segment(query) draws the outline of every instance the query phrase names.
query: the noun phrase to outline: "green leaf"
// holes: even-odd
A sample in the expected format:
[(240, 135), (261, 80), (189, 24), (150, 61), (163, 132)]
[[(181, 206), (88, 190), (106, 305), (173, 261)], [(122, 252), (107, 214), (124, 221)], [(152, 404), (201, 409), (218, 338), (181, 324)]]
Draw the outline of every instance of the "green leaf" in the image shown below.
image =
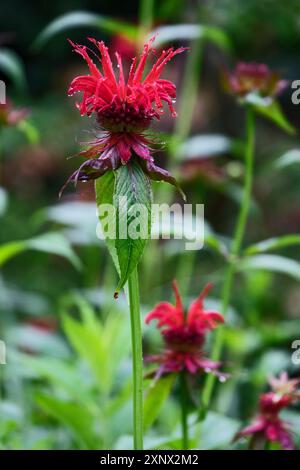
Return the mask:
[(176, 377), (174, 373), (169, 375), (153, 381), (150, 385), (146, 393), (144, 401), (144, 432), (151, 426), (158, 416), (161, 408), (166, 400), (170, 394), (172, 388)]
[(255, 255), (242, 259), (237, 265), (237, 269), (242, 271), (255, 270), (264, 270), (268, 271), (281, 273), (286, 274), (294, 278), (299, 281), (300, 279), (300, 263), (294, 260), (277, 255)]
[(231, 151), (232, 144), (232, 140), (224, 135), (214, 134), (209, 134), (205, 135), (196, 135), (191, 137), (181, 144), (179, 148), (177, 153), (178, 157), (181, 161), (186, 161), (217, 156), (224, 153)]
[(265, 252), (275, 250), (286, 247), (300, 244), (300, 234), (292, 234), (283, 236), (271, 238), (257, 243), (246, 248), (245, 253), (247, 255), (251, 255)]
[(31, 249), (64, 257), (70, 261), (76, 269), (81, 269), (81, 263), (79, 259), (71, 247), (69, 243), (65, 237), (61, 234), (56, 232), (50, 232), (45, 234), (44, 234), (26, 241), (26, 249)]
[(260, 114), (273, 122), (286, 132), (290, 134), (295, 134), (296, 130), (289, 122), (283, 113), (280, 104), (275, 99), (267, 98), (260, 97), (257, 93), (249, 93), (244, 99), (246, 103), (250, 104), (256, 112)]
[(293, 149), (285, 153), (275, 161), (273, 166), (277, 169), (283, 169), (291, 165), (298, 164), (299, 166), (300, 162), (300, 150), (298, 149)]
[(277, 375), (282, 371), (288, 369), (291, 363), (291, 355), (290, 351), (286, 351), (279, 349), (272, 349), (269, 347), (267, 351), (263, 353), (253, 365), (254, 366), (251, 372), (252, 378), (258, 385), (262, 386), (266, 382), (266, 378), (272, 375)]
[(204, 421), (199, 424), (201, 433), (199, 449), (204, 449), (208, 450), (213, 449), (227, 448), (232, 441), (234, 436), (238, 430), (240, 426), (239, 421), (233, 419), (214, 412), (208, 412), (206, 417)]
[[(98, 211), (98, 216), (102, 226), (104, 237), (107, 233), (107, 228), (112, 227), (116, 228), (116, 214), (109, 212), (101, 215), (99, 208), (104, 205), (108, 205), (113, 206), (113, 200), (115, 184), (115, 176), (112, 171), (106, 173), (95, 181), (95, 186), (96, 200)], [(115, 242), (115, 238), (110, 238), (109, 236), (105, 236), (105, 241), (119, 275), (120, 275), (120, 269)]]
[(23, 133), (28, 141), (31, 145), (36, 145), (40, 142), (40, 137), (38, 129), (27, 120), (25, 119), (19, 122), (17, 126), (19, 130)]
[(107, 367), (107, 363), (104, 345), (102, 341), (103, 335), (100, 323), (96, 322), (95, 316), (91, 312), (91, 317), (88, 323), (83, 323), (74, 319), (68, 315), (63, 315), (63, 328), (69, 341), (79, 356), (87, 362), (91, 370), (99, 385), (101, 392), (102, 392), (108, 387), (109, 389), (109, 371)]
[[(50, 334), (42, 330), (39, 331), (37, 328), (25, 323), (17, 326), (12, 326), (7, 334), (8, 341), (12, 348), (19, 348), (23, 350), (30, 350), (34, 354), (38, 355), (43, 354), (51, 354), (57, 357), (66, 357), (68, 354), (68, 349), (66, 344), (58, 334)], [(28, 310), (28, 306), (23, 310), (22, 300), (20, 297), (19, 304), (21, 306), (22, 312)], [(31, 315), (33, 311), (29, 310), (29, 314)], [(34, 310), (34, 306), (32, 310)], [(17, 358), (15, 362), (17, 362)]]
[(2, 265), (11, 258), (15, 256), (26, 249), (25, 246), (25, 242), (19, 241), (21, 242), (15, 241), (17, 242), (11, 242), (4, 244), (3, 243), (0, 247), (0, 266)]
[(221, 238), (214, 234), (210, 233), (208, 233), (205, 237), (204, 242), (205, 246), (206, 246), (210, 248), (220, 255), (226, 258), (229, 256), (229, 250), (227, 246)]
[(232, 49), (232, 45), (229, 37), (222, 29), (215, 27), (208, 26), (204, 26), (205, 31), (204, 32), (204, 37), (206, 40), (211, 42), (215, 44), (221, 48), (226, 50), (230, 52)]
[(21, 91), (25, 91), (27, 86), (26, 82), (25, 73), (23, 64), (18, 56), (12, 51), (4, 48), (0, 50), (0, 68), (4, 73), (8, 75), (13, 82), (16, 87)]
[(35, 399), (37, 403), (43, 410), (65, 426), (67, 426), (79, 443), (84, 448), (90, 450), (95, 450), (99, 448), (99, 443), (100, 437), (94, 430), (94, 417), (88, 410), (83, 403), (77, 403), (64, 401), (51, 395), (40, 393), (35, 394)]
[(79, 259), (64, 236), (56, 232), (50, 232), (31, 239), (20, 241), (13, 241), (0, 246), (0, 266), (16, 255), (26, 250), (30, 250), (30, 249), (43, 252), (61, 256), (69, 260), (76, 269), (80, 269), (81, 263)]
[(159, 27), (152, 32), (151, 35), (157, 34), (154, 45), (157, 47), (170, 42), (176, 41), (193, 40), (199, 38), (203, 38), (203, 39), (214, 43), (223, 49), (230, 50), (232, 47), (228, 36), (219, 28), (193, 24), (179, 24), (173, 25), (163, 26)]
[(32, 369), (39, 378), (43, 378), (49, 381), (50, 384), (67, 392), (68, 396), (76, 400), (84, 401), (85, 405), (90, 409), (97, 409), (96, 404), (92, 401), (89, 386), (82, 379), (81, 375), (73, 364), (65, 363), (62, 360), (49, 357), (34, 357), (23, 354), (18, 356), (18, 362), (28, 369)]
[[(114, 196), (114, 205), (116, 208), (116, 222), (117, 236), (115, 241), (115, 245), (120, 271), (120, 280), (116, 290), (117, 294), (127, 281), (129, 276), (137, 265), (142, 255), (148, 239), (150, 238), (151, 220), (151, 208), (152, 194), (150, 181), (144, 173), (138, 163), (133, 160), (130, 164), (122, 165), (115, 173), (116, 178)], [(126, 200), (126, 205), (122, 202)], [(136, 228), (136, 238), (134, 234)]]
[[(96, 380), (100, 390), (103, 394), (107, 394), (110, 390), (112, 386), (114, 378), (121, 361), (128, 352), (129, 344), (126, 340), (128, 333), (123, 320), (118, 314), (107, 318), (106, 323), (101, 323), (96, 317), (95, 313), (88, 303), (77, 297), (75, 304), (79, 309), (81, 317), (81, 321), (73, 319), (71, 316), (65, 313), (63, 317), (63, 327), (66, 335), (69, 341), (79, 356), (86, 361)], [(111, 353), (113, 347), (114, 354)]]
[(82, 28), (91, 27), (96, 28), (107, 33), (120, 34), (134, 40), (136, 36), (136, 28), (129, 24), (112, 18), (97, 14), (84, 11), (77, 11), (65, 14), (57, 18), (47, 25), (45, 29), (42, 30), (36, 39), (33, 44), (33, 48), (37, 50), (41, 49), (46, 43), (59, 33), (75, 28)]

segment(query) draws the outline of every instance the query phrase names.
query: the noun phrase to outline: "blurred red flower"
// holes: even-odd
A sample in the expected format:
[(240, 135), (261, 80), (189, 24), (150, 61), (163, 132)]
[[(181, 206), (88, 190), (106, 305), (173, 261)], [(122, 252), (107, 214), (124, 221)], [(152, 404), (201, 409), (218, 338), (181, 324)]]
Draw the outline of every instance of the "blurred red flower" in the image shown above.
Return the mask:
[[(78, 154), (88, 159), (68, 180), (76, 182), (97, 178), (109, 170), (118, 168), (122, 164), (126, 164), (133, 155), (137, 155), (144, 171), (153, 179), (166, 181), (175, 185), (175, 180), (164, 170), (156, 166), (150, 152), (150, 142), (145, 133), (154, 118), (159, 119), (163, 112), (163, 102), (167, 103), (173, 117), (177, 116), (173, 106), (176, 95), (176, 86), (170, 81), (159, 78), (167, 62), (176, 55), (182, 52), (186, 48), (170, 49), (163, 51), (150, 70), (143, 79), (143, 75), (148, 57), (152, 50), (152, 44), (155, 38), (153, 36), (145, 46), (139, 60), (133, 58), (129, 72), (128, 81), (125, 80), (121, 56), (117, 51), (115, 54), (119, 71), (118, 78), (114, 72), (111, 59), (107, 48), (103, 42), (90, 38), (91, 43), (95, 45), (101, 57), (85, 46), (71, 43), (75, 52), (82, 56), (88, 64), (90, 74), (76, 77), (72, 81), (68, 91), (69, 96), (79, 91), (83, 93), (82, 101), (77, 106), (82, 115), (96, 114), (98, 124), (103, 133), (98, 138), (89, 143), (90, 148)], [(92, 53), (102, 65), (102, 72), (95, 64), (91, 57)]]
[(132, 57), (135, 56), (136, 52), (136, 43), (133, 39), (129, 39), (129, 38), (121, 34), (117, 34), (113, 36), (112, 37), (110, 43), (110, 49), (111, 53), (115, 53), (117, 52), (123, 57), (121, 58), (127, 61), (131, 61)]
[(195, 374), (198, 372), (211, 372), (218, 376), (222, 379), (226, 376), (218, 371), (220, 363), (204, 357), (203, 350), (206, 334), (210, 331), (217, 327), (219, 323), (224, 323), (224, 318), (220, 313), (210, 310), (204, 310), (203, 305), (204, 298), (213, 285), (207, 284), (197, 299), (191, 305), (186, 315), (185, 314), (176, 281), (173, 281), (173, 287), (176, 301), (175, 305), (165, 302), (159, 303), (146, 317), (145, 321), (147, 324), (153, 320), (158, 320), (157, 326), (161, 331), (165, 345), (165, 349), (161, 354), (147, 357), (146, 361), (161, 364), (156, 374), (157, 378), (165, 374), (186, 370), (191, 374)]
[(291, 379), (290, 381), (286, 372), (282, 372), (278, 378), (272, 377), (269, 381), (272, 391), (261, 395), (259, 402), (259, 414), (252, 424), (241, 430), (236, 436), (236, 438), (252, 435), (250, 446), (254, 448), (262, 444), (269, 442), (278, 442), (284, 450), (291, 450), (295, 449), (289, 424), (282, 420), (279, 416), (281, 410), (300, 400), (300, 391), (297, 391), (297, 387), (300, 383), (300, 379)]
[(265, 64), (239, 62), (232, 72), (226, 71), (223, 74), (223, 80), (225, 88), (231, 93), (242, 97), (252, 92), (257, 92), (263, 97), (273, 97), (277, 95), (287, 87), (288, 81), (280, 79), (278, 73), (271, 71), (267, 65)]

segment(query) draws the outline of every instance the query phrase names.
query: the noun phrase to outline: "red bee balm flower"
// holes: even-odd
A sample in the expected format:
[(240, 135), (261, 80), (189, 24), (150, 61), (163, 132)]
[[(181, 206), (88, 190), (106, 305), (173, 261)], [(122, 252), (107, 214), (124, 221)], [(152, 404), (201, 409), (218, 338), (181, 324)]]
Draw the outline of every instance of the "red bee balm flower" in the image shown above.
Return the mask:
[(252, 435), (251, 447), (256, 447), (267, 442), (278, 442), (284, 450), (292, 450), (295, 448), (288, 423), (284, 422), (279, 416), (279, 411), (300, 400), (300, 393), (296, 389), (300, 383), (300, 379), (295, 379), (289, 380), (286, 372), (282, 372), (279, 378), (272, 377), (269, 381), (272, 391), (261, 395), (259, 402), (259, 414), (252, 424), (242, 430), (237, 434), (236, 438)]
[(256, 92), (262, 97), (273, 97), (277, 95), (286, 88), (288, 82), (285, 80), (280, 80), (278, 74), (270, 70), (268, 66), (264, 64), (251, 63), (239, 62), (231, 73), (226, 71), (223, 76), (225, 88), (233, 94), (243, 97), (249, 93)]
[(211, 372), (223, 379), (227, 376), (218, 372), (220, 364), (204, 357), (203, 354), (203, 346), (205, 342), (205, 337), (207, 333), (217, 327), (219, 323), (223, 323), (224, 319), (222, 315), (215, 311), (205, 311), (203, 308), (203, 300), (213, 285), (207, 284), (197, 299), (191, 305), (187, 314), (185, 314), (176, 282), (174, 280), (173, 287), (176, 301), (175, 306), (167, 302), (160, 302), (146, 317), (145, 321), (147, 324), (155, 319), (158, 320), (157, 326), (161, 331), (165, 345), (165, 350), (159, 355), (151, 356), (147, 358), (148, 362), (160, 363), (156, 376), (158, 377), (165, 374), (186, 370), (191, 374), (195, 374), (199, 372)]
[[(97, 139), (89, 143), (91, 148), (78, 154), (89, 159), (67, 180), (75, 182), (98, 178), (108, 170), (114, 170), (122, 164), (127, 164), (133, 155), (137, 155), (144, 171), (153, 179), (167, 181), (172, 184), (176, 184), (175, 179), (166, 171), (156, 166), (150, 153), (150, 142), (145, 133), (154, 118), (159, 119), (163, 112), (163, 102), (167, 103), (173, 117), (177, 116), (173, 106), (176, 95), (175, 85), (170, 81), (159, 78), (167, 62), (176, 55), (186, 49), (182, 48), (175, 49), (170, 48), (162, 52), (147, 75), (143, 78), (147, 60), (152, 48), (154, 37), (144, 47), (140, 59), (134, 58), (131, 63), (127, 83), (125, 79), (121, 56), (115, 52), (118, 71), (118, 78), (115, 73), (108, 50), (104, 43), (91, 38), (88, 39), (96, 46), (100, 56), (84, 46), (72, 43), (75, 52), (82, 56), (87, 63), (90, 73), (73, 79), (68, 91), (69, 96), (79, 91), (83, 93), (82, 102), (77, 104), (82, 116), (95, 114), (102, 133)], [(102, 66), (102, 72), (95, 64), (91, 57), (92, 53)]]

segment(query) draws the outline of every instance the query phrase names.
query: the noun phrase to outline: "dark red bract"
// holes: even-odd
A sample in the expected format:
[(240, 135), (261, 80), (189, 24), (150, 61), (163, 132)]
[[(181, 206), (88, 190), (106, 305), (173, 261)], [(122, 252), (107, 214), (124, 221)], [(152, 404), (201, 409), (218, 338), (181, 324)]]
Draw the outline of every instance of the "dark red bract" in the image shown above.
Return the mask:
[(204, 310), (203, 305), (204, 298), (212, 286), (211, 284), (206, 285), (204, 289), (199, 296), (191, 305), (186, 315), (185, 314), (176, 282), (174, 280), (173, 285), (176, 301), (175, 305), (165, 302), (159, 303), (146, 317), (145, 321), (147, 324), (153, 320), (157, 320), (157, 326), (161, 331), (165, 346), (164, 351), (158, 355), (150, 356), (145, 359), (149, 362), (159, 363), (160, 367), (157, 371), (156, 376), (160, 376), (166, 374), (186, 370), (191, 374), (195, 374), (198, 372), (211, 372), (219, 376), (222, 380), (226, 376), (218, 371), (220, 363), (211, 360), (204, 357), (203, 352), (203, 348), (205, 341), (205, 337), (207, 333), (217, 327), (219, 323), (224, 323), (224, 318), (220, 313), (210, 310)]

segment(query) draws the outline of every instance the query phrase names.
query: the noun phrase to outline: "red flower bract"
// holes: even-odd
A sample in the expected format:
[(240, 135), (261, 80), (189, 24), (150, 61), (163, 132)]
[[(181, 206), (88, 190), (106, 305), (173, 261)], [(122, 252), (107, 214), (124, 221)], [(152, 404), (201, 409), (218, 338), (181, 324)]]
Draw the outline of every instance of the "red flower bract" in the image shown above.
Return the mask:
[(273, 391), (262, 394), (259, 401), (259, 414), (252, 424), (243, 429), (237, 434), (236, 438), (252, 435), (252, 439), (251, 446), (256, 447), (256, 442), (260, 444), (266, 442), (278, 442), (284, 450), (291, 450), (295, 448), (288, 423), (284, 422), (279, 416), (279, 412), (293, 403), (300, 400), (300, 393), (296, 389), (300, 383), (300, 379), (295, 379), (289, 380), (286, 372), (282, 372), (278, 378), (274, 377), (270, 378), (269, 382)]
[[(170, 49), (163, 51), (150, 70), (143, 79), (147, 60), (152, 48), (154, 36), (144, 46), (143, 51), (139, 59), (133, 58), (129, 72), (128, 81), (125, 80), (121, 56), (115, 52), (118, 71), (118, 75), (115, 74), (110, 56), (107, 48), (103, 42), (88, 38), (97, 49), (99, 56), (87, 47), (71, 42), (75, 52), (82, 56), (87, 63), (90, 74), (74, 78), (68, 90), (69, 95), (79, 92), (83, 93), (82, 101), (76, 104), (82, 115), (96, 114), (97, 122), (103, 134), (89, 144), (90, 148), (78, 154), (89, 159), (67, 180), (76, 182), (97, 178), (107, 171), (116, 169), (122, 164), (127, 164), (132, 156), (136, 156), (143, 160), (140, 164), (149, 177), (158, 181), (163, 180), (176, 185), (175, 179), (166, 171), (156, 166), (150, 152), (150, 142), (145, 132), (154, 118), (159, 119), (163, 112), (163, 101), (167, 104), (173, 117), (177, 116), (173, 104), (176, 97), (176, 86), (170, 81), (159, 78), (167, 62), (176, 55), (182, 52), (186, 48)], [(95, 56), (102, 68), (101, 72), (93, 60)]]
[(165, 345), (165, 350), (159, 355), (151, 356), (147, 358), (148, 362), (155, 362), (161, 364), (156, 375), (160, 376), (164, 374), (186, 370), (191, 374), (199, 372), (211, 372), (219, 376), (222, 380), (226, 376), (217, 371), (220, 364), (204, 357), (202, 348), (205, 342), (205, 334), (213, 329), (225, 320), (220, 313), (210, 310), (204, 310), (203, 305), (204, 298), (212, 286), (211, 283), (207, 285), (196, 300), (192, 303), (186, 315), (185, 314), (176, 281), (173, 281), (173, 287), (176, 301), (175, 305), (165, 302), (159, 303), (146, 317), (145, 322), (148, 323), (155, 319), (163, 337)]

